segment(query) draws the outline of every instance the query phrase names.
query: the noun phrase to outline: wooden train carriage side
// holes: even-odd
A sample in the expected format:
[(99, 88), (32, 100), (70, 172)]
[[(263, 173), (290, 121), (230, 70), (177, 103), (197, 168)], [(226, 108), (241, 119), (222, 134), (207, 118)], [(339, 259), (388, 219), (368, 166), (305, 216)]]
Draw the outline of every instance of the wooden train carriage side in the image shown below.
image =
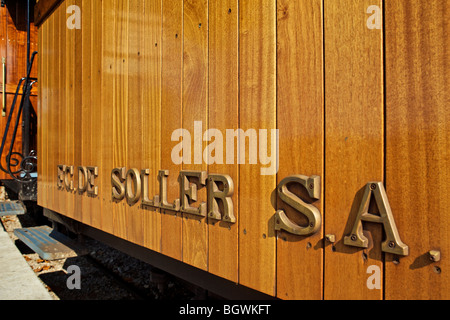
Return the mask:
[(39, 0), (36, 9), (39, 45), (39, 205), (178, 261), (184, 265), (280, 299), (449, 299), (448, 231), (449, 123), (449, 68), (448, 9), (444, 0), (416, 1), (290, 0), (145, 0), (61, 1)]

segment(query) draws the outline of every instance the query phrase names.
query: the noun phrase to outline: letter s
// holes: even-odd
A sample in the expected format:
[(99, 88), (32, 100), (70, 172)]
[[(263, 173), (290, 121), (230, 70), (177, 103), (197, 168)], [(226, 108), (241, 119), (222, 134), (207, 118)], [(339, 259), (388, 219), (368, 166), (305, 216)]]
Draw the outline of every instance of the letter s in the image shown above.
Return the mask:
[(288, 218), (283, 210), (277, 210), (275, 217), (275, 230), (279, 231), (283, 230), (295, 235), (308, 236), (314, 234), (320, 229), (322, 220), (319, 210), (311, 204), (306, 203), (287, 188), (287, 184), (299, 184), (306, 188), (310, 197), (317, 200), (320, 199), (320, 191), (321, 189), (319, 176), (313, 176), (309, 177), (301, 175), (295, 175), (283, 179), (277, 188), (280, 199), (285, 203), (304, 215), (305, 215), (308, 220), (308, 226), (302, 227), (294, 223)]
[(125, 189), (124, 182), (126, 178), (126, 168), (122, 167), (124, 168), (117, 168), (113, 169), (111, 174), (112, 192), (113, 199), (120, 201), (124, 199), (125, 197)]

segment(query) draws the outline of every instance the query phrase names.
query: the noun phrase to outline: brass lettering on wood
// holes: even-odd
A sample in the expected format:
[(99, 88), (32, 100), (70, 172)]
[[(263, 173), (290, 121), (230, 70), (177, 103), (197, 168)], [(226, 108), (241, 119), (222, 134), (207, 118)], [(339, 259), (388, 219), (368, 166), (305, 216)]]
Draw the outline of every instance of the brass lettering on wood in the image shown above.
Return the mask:
[(167, 179), (169, 175), (169, 170), (160, 170), (158, 174), (158, 178), (160, 186), (160, 191), (158, 201), (157, 203), (155, 198), (155, 206), (157, 206), (163, 209), (173, 210), (176, 211), (180, 211), (180, 199), (176, 199), (173, 204), (169, 204), (167, 197)]
[[(234, 211), (232, 198), (234, 191), (234, 184), (232, 178), (228, 175), (221, 175), (213, 174), (208, 176), (207, 188), (208, 188), (207, 204), (208, 210), (208, 217), (215, 220), (222, 220), (231, 223), (236, 223), (236, 219), (234, 215)], [(223, 212), (220, 211), (219, 199), (223, 207)]]
[(78, 191), (79, 193), (83, 193), (86, 192), (88, 183), (88, 175), (87, 168), (85, 167), (80, 167), (82, 166), (78, 167)]
[[(208, 173), (205, 171), (181, 171), (179, 175), (180, 199), (176, 199), (173, 203), (169, 203), (167, 196), (167, 181), (169, 174), (169, 170), (160, 170), (158, 173), (159, 187), (159, 195), (155, 195), (152, 200), (148, 192), (148, 188), (150, 169), (145, 169), (140, 172), (136, 169), (116, 168), (111, 171), (112, 194), (113, 198), (117, 201), (127, 200), (128, 204), (134, 205), (141, 199), (141, 205), (148, 206), (180, 212), (199, 216), (206, 217), (208, 204), (209, 202), (213, 215), (210, 217), (215, 220), (220, 220), (232, 223), (236, 222), (232, 200), (234, 185), (232, 179), (227, 175), (212, 174), (207, 185)], [(198, 200), (197, 194), (199, 190), (205, 187), (207, 186), (208, 198), (208, 202), (201, 202), (197, 208), (191, 205)], [(224, 211), (219, 210), (222, 206)]]
[(314, 206), (305, 202), (288, 189), (288, 184), (300, 184), (307, 190), (309, 195), (312, 199), (319, 200), (321, 187), (320, 184), (320, 177), (314, 176), (309, 177), (301, 175), (293, 175), (282, 180), (277, 189), (278, 194), (281, 200), (299, 212), (306, 216), (308, 220), (308, 225), (305, 227), (300, 226), (291, 221), (287, 216), (283, 210), (277, 210), (275, 217), (275, 230), (279, 231), (283, 230), (295, 235), (308, 236), (312, 235), (320, 229), (322, 219), (319, 210)]
[(58, 189), (62, 189), (64, 188), (64, 184), (65, 168), (67, 166), (63, 165), (58, 165), (57, 168), (57, 185)]
[(95, 179), (98, 175), (98, 167), (91, 167), (79, 166), (77, 169), (78, 180), (77, 189), (75, 189), (74, 184), (74, 166), (58, 165), (57, 168), (57, 185), (58, 189), (62, 190), (66, 190), (70, 192), (77, 190), (80, 194), (87, 193), (92, 196), (98, 196), (98, 188), (95, 184)]
[[(111, 184), (112, 198), (116, 201), (126, 200), (129, 205), (134, 205), (141, 199), (141, 205), (170, 210), (205, 217), (214, 220), (236, 223), (232, 198), (234, 191), (234, 183), (230, 176), (222, 174), (209, 174), (205, 171), (181, 171), (178, 178), (180, 190), (180, 199), (176, 199), (170, 204), (167, 197), (169, 170), (159, 170), (158, 174), (159, 186), (159, 195), (155, 195), (152, 200), (148, 194), (150, 170), (127, 169), (122, 167), (111, 170)], [(382, 224), (387, 238), (382, 244), (382, 251), (404, 256), (409, 255), (409, 248), (401, 240), (399, 236), (384, 187), (381, 182), (371, 182), (366, 187), (351, 234), (344, 239), (344, 244), (364, 248), (368, 248), (368, 239), (364, 236), (362, 222), (373, 222)], [(306, 217), (309, 225), (301, 226), (290, 220), (283, 210), (278, 210), (275, 215), (275, 231), (283, 230), (292, 234), (302, 236), (310, 236), (319, 231), (322, 223), (321, 214), (317, 208), (292, 192), (289, 188), (296, 184), (300, 185), (305, 189), (312, 200), (319, 200), (321, 195), (321, 180), (319, 176), (292, 175), (283, 179), (277, 187), (278, 197), (285, 203)], [(99, 195), (95, 180), (98, 175), (98, 167), (91, 167), (79, 166), (77, 170), (78, 178), (78, 190), (81, 194), (86, 192), (93, 197)], [(57, 165), (57, 187), (61, 190), (74, 191), (74, 166)], [(198, 200), (198, 190), (207, 187), (207, 202), (201, 202), (197, 208), (192, 205)], [(369, 213), (369, 205), (373, 197), (379, 210), (379, 215)], [(331, 243), (337, 239), (328, 239)]]
[[(385, 252), (403, 256), (409, 255), (409, 248), (401, 240), (397, 229), (384, 186), (382, 182), (372, 182), (367, 184), (358, 212), (354, 226), (350, 235), (344, 238), (344, 244), (346, 245), (364, 248), (368, 248), (368, 240), (364, 235), (362, 222), (364, 221), (368, 222), (381, 223), (385, 231), (386, 239), (382, 244), (382, 251)], [(372, 194), (374, 198), (379, 211), (379, 215), (369, 213), (369, 207), (372, 196)]]
[(87, 173), (87, 192), (89, 195), (96, 196), (98, 195), (98, 186), (96, 186), (95, 178), (98, 177), (98, 167), (86, 167)]
[(122, 201), (125, 197), (125, 188), (124, 184), (123, 184), (126, 178), (126, 168), (122, 167), (124, 168), (117, 168), (113, 169), (111, 174), (112, 192), (113, 199), (117, 201)]
[(129, 205), (133, 205), (138, 202), (141, 196), (141, 177), (139, 171), (136, 169), (129, 169), (126, 175), (126, 191), (125, 193), (127, 201)]
[(73, 180), (69, 178), (73, 178), (74, 171), (74, 167), (72, 166), (64, 166), (64, 185), (67, 191), (74, 191)]
[(142, 192), (142, 199), (141, 204), (144, 206), (149, 206), (153, 207), (158, 205), (154, 205), (158, 203), (159, 203), (159, 196), (155, 196), (154, 199), (149, 199), (148, 191), (149, 185), (148, 186), (149, 181), (148, 179), (150, 172), (149, 168), (144, 170), (141, 170), (141, 174)]
[[(201, 202), (198, 208), (190, 206), (192, 205), (190, 204), (197, 201), (197, 195), (198, 189), (202, 189), (206, 185), (207, 173), (206, 171), (181, 171), (179, 176), (180, 188), (181, 208), (181, 212), (204, 217), (206, 216), (206, 202)], [(195, 178), (193, 183), (190, 178)]]
[(95, 179), (98, 175), (98, 168), (96, 167), (89, 167), (81, 166), (79, 167), (78, 168), (78, 191), (81, 195), (82, 194), (86, 192), (90, 195), (93, 196), (97, 196), (98, 194), (98, 188), (95, 184)]

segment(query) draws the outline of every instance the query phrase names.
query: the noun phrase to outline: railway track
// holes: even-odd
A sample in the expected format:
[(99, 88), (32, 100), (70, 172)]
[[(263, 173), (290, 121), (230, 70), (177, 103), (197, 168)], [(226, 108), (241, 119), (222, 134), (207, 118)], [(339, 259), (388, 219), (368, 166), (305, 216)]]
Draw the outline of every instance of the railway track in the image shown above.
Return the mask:
[[(43, 260), (35, 253), (14, 236), (13, 229), (35, 227), (35, 221), (28, 214), (20, 217), (14, 216), (2, 217), (0, 221), (30, 266), (56, 300), (158, 300), (181, 299), (194, 299), (199, 296), (203, 298), (207, 297), (206, 293), (200, 289), (162, 272), (143, 262), (94, 240), (86, 238), (84, 244), (88, 249), (89, 254), (82, 256), (53, 261)], [(77, 266), (80, 271), (81, 289), (69, 289), (67, 284), (71, 274), (67, 271), (70, 266)]]

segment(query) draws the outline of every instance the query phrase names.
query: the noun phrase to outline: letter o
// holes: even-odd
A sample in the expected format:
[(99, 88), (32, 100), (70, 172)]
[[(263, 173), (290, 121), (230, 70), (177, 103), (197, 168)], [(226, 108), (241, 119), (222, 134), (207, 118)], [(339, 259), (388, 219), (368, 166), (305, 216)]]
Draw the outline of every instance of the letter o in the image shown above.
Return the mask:
[[(136, 203), (140, 198), (141, 194), (141, 179), (139, 171), (136, 169), (131, 169), (127, 172), (126, 179), (126, 197), (128, 204), (132, 205)], [(133, 184), (134, 186), (134, 194), (133, 191)]]

